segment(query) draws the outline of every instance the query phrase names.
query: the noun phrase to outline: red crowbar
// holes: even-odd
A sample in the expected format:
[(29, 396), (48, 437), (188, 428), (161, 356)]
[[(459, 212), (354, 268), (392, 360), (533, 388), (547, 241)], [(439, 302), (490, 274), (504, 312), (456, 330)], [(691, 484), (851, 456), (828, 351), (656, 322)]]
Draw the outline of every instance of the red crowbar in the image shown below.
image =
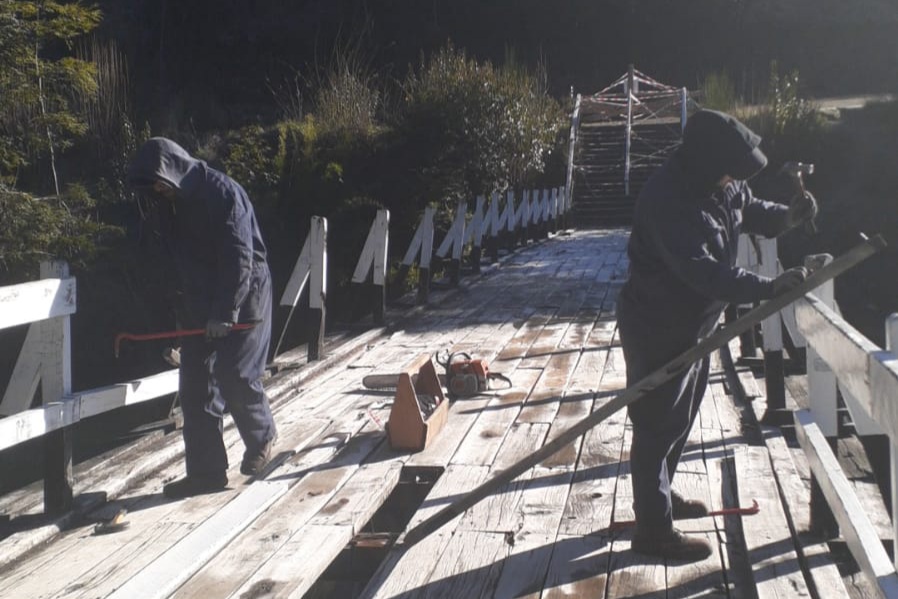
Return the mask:
[[(180, 330), (166, 331), (153, 333), (139, 334), (123, 332), (116, 335), (114, 343), (114, 355), (118, 359), (121, 341), (125, 339), (135, 341), (175, 338), (179, 337), (203, 335), (207, 331), (204, 329), (182, 329)], [(254, 327), (256, 323), (242, 323), (231, 326), (231, 330), (244, 330)]]
[[(741, 516), (748, 515), (754, 515), (760, 512), (760, 508), (758, 502), (753, 498), (751, 507), (742, 507), (726, 508), (709, 512), (706, 517), (723, 516), (737, 515)], [(624, 520), (620, 521), (616, 521), (610, 524), (607, 530), (611, 532), (625, 529), (635, 525), (635, 520)]]

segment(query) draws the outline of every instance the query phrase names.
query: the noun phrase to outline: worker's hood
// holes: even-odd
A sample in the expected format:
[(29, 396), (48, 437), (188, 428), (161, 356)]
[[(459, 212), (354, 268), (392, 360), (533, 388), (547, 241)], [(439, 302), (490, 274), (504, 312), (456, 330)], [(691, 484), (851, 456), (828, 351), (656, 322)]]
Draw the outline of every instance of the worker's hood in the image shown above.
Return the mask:
[(146, 141), (138, 150), (130, 165), (128, 173), (128, 183), (137, 188), (149, 187), (155, 182), (160, 180), (180, 190), (184, 179), (191, 170), (202, 163), (189, 155), (187, 151), (176, 143), (168, 139), (160, 137), (154, 137)]
[(738, 180), (748, 179), (762, 170), (767, 165), (767, 159), (760, 148), (761, 138), (734, 117), (721, 112), (710, 110), (701, 110), (693, 115), (688, 121), (683, 134), (683, 142), (676, 152), (677, 157), (689, 180), (696, 190), (703, 193), (713, 189), (721, 178), (728, 175)]

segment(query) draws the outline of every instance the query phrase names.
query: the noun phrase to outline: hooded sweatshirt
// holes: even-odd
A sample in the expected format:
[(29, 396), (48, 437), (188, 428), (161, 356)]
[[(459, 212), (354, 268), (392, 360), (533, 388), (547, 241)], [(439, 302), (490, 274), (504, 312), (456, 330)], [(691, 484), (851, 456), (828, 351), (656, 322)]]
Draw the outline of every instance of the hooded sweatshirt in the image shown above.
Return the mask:
[(675, 355), (712, 332), (727, 303), (752, 303), (772, 296), (772, 281), (735, 266), (739, 236), (743, 231), (773, 238), (787, 228), (787, 207), (755, 198), (745, 180), (734, 180), (720, 190), (715, 183), (727, 174), (760, 170), (764, 161), (758, 158), (760, 139), (737, 121), (738, 127), (714, 113), (709, 120), (696, 115), (698, 131), (687, 126), (683, 144), (645, 186), (637, 201), (628, 248), (630, 272), (619, 299), (619, 317), (622, 327), (639, 337), (639, 345), (648, 348), (655, 344), (670, 346), (666, 354)]
[(208, 319), (226, 322), (257, 322), (265, 313), (258, 294), (261, 282), (269, 277), (266, 259), (266, 251), (252, 206), (244, 189), (226, 175), (193, 158), (179, 145), (165, 138), (152, 138), (139, 148), (129, 168), (129, 182), (136, 187), (146, 187), (161, 180), (176, 189), (176, 198), (171, 207), (171, 224), (162, 232), (172, 247), (188, 309), (186, 317), (191, 326), (203, 326)]

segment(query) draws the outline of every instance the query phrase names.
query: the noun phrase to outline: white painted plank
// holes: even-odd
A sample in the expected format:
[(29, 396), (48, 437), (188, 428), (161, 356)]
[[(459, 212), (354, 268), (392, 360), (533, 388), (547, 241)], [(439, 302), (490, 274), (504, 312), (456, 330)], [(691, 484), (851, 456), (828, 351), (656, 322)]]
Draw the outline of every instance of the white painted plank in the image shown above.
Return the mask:
[(179, 378), (179, 372), (176, 368), (140, 379), (110, 386), (81, 392), (75, 395), (80, 403), (80, 420), (121, 407), (140, 403), (178, 392)]
[(70, 315), (76, 313), (76, 281), (73, 277), (62, 279), (48, 279), (9, 286), (0, 287), (0, 329), (26, 324), (52, 318)]
[(854, 558), (869, 581), (876, 585), (881, 597), (898, 598), (898, 575), (881, 543), (877, 533), (853, 491), (826, 439), (814, 422), (811, 413), (805, 409), (794, 412), (797, 437), (807, 456), (811, 468), (839, 526), (841, 532)]

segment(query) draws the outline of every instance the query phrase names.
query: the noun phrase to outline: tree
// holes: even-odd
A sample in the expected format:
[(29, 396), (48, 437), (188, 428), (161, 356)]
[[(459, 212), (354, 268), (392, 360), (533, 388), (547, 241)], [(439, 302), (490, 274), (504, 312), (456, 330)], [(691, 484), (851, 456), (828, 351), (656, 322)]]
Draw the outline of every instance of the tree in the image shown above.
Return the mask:
[(49, 158), (56, 196), (60, 193), (56, 164), (56, 153), (69, 147), (86, 129), (85, 121), (75, 110), (76, 99), (95, 93), (96, 85), (93, 66), (88, 62), (74, 58), (69, 54), (74, 40), (91, 31), (99, 24), (101, 16), (98, 9), (75, 3), (67, 4), (49, 0), (28, 1), (0, 0), (0, 182), (15, 185), (22, 168), (36, 160)]

